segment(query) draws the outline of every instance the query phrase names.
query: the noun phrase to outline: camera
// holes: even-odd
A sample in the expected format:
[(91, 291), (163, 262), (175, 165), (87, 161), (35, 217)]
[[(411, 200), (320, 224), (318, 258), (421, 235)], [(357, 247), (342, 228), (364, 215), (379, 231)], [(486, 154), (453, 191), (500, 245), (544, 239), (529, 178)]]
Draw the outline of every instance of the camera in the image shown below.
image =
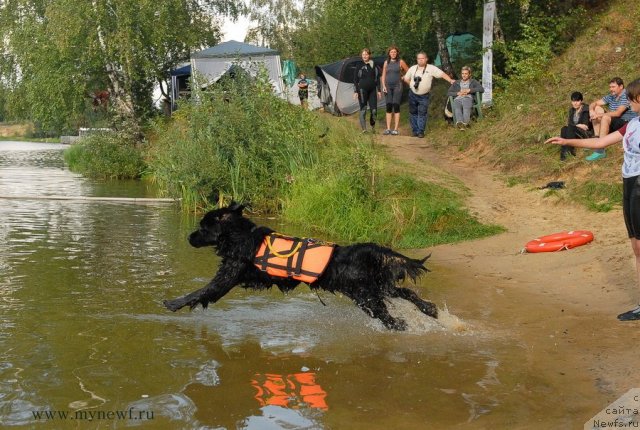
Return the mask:
[(422, 77), (418, 76), (414, 76), (414, 89), (416, 89), (417, 90), (422, 79)]

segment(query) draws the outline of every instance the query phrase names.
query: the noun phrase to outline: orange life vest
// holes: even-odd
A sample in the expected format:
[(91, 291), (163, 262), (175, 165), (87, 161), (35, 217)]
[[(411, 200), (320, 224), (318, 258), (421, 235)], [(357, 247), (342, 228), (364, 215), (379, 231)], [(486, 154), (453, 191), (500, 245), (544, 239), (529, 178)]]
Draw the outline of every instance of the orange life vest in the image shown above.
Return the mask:
[(272, 276), (286, 278), (292, 278), (307, 283), (312, 283), (320, 277), (330, 261), (335, 245), (308, 238), (298, 238), (281, 235), (277, 233), (273, 233), (265, 237), (254, 259), (256, 267)]
[(315, 380), (315, 372), (284, 375), (274, 374), (256, 374), (251, 382), (252, 386), (257, 390), (255, 397), (261, 406), (274, 405), (289, 408), (300, 408), (304, 403), (309, 407), (325, 410), (329, 409), (326, 399), (327, 394)]

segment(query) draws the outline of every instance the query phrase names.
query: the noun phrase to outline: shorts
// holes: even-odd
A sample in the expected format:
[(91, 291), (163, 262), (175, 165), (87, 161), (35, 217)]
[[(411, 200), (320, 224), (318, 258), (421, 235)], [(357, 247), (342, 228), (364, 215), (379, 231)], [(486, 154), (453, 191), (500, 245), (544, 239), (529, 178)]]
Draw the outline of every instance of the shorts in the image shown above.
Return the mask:
[(623, 127), (627, 122), (627, 121), (619, 117), (612, 117), (610, 126), (609, 133), (616, 131)]
[(629, 238), (633, 238), (640, 239), (640, 185), (638, 182), (640, 175), (628, 178), (623, 178), (623, 210), (625, 225), (626, 226)]
[(392, 87), (387, 87), (387, 92), (385, 95), (385, 100), (387, 104), (401, 104), (402, 92), (403, 88), (401, 83), (397, 83), (399, 84)]

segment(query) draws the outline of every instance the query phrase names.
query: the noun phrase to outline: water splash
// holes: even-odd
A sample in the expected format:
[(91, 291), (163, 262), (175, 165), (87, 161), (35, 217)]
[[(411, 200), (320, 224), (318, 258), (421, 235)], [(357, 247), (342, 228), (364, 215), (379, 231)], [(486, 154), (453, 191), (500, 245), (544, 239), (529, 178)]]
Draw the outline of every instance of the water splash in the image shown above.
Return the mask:
[(414, 304), (402, 299), (394, 298), (387, 301), (389, 312), (395, 317), (401, 318), (405, 320), (407, 324), (407, 333), (423, 333), (443, 331), (458, 334), (469, 333), (471, 328), (470, 325), (458, 317), (450, 313), (447, 307), (438, 310), (438, 318), (435, 319), (424, 314)]

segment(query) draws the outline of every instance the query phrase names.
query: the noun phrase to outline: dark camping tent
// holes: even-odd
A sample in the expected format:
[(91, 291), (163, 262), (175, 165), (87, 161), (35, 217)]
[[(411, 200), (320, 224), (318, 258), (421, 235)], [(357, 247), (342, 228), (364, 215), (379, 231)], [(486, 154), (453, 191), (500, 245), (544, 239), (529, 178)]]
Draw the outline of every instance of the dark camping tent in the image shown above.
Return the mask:
[(170, 72), (171, 80), (171, 111), (177, 110), (177, 102), (180, 97), (187, 97), (190, 91), (191, 64), (187, 64)]
[[(351, 57), (330, 64), (315, 66), (318, 88), (318, 95), (325, 109), (326, 110), (336, 115), (356, 113), (359, 109), (358, 101), (353, 99), (354, 87), (354, 75), (357, 64), (362, 62), (361, 57)], [(385, 56), (374, 57), (374, 63), (379, 69), (381, 76), (383, 64), (386, 58)], [(381, 108), (385, 106), (384, 96), (378, 103), (378, 107)]]

